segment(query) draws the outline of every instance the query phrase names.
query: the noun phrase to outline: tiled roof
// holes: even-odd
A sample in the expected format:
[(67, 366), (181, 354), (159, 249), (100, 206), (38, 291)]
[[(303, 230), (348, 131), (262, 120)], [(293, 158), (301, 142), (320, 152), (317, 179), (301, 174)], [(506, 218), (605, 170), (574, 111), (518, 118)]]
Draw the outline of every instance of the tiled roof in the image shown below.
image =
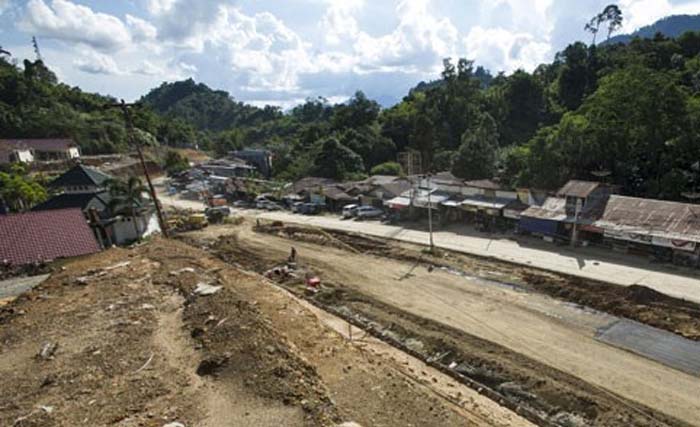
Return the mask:
[(72, 139), (62, 138), (45, 138), (43, 139), (0, 139), (0, 147), (22, 148), (27, 150), (27, 148), (42, 151), (59, 151), (68, 149), (68, 148), (77, 146)]
[(77, 208), (68, 209), (52, 210), (6, 215), (0, 216), (0, 262), (8, 262), (15, 265), (20, 265), (40, 261), (47, 261), (60, 258), (84, 255), (100, 251), (100, 247), (81, 210)]
[(49, 184), (50, 187), (57, 188), (73, 186), (101, 186), (108, 180), (112, 178), (111, 176), (99, 171), (99, 170), (78, 164), (57, 178)]

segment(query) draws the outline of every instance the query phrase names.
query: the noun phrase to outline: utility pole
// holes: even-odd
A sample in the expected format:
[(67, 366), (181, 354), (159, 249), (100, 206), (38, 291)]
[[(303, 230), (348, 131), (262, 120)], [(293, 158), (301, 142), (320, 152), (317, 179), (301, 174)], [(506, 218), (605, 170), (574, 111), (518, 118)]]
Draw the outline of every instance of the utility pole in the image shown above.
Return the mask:
[(575, 248), (578, 235), (577, 225), (582, 205), (582, 199), (578, 198), (576, 198), (575, 210), (573, 226), (572, 231), (571, 246)]
[(429, 232), (430, 248), (430, 252), (433, 253), (434, 251), (433, 228), (432, 223), (432, 212), (431, 195), (432, 189), (430, 185), (430, 180), (431, 176), (429, 173), (426, 177), (428, 190), (428, 212)]
[(127, 128), (127, 132), (131, 144), (136, 148), (144, 175), (145, 175), (148, 186), (151, 199), (155, 205), (158, 219), (161, 231), (166, 238), (169, 237), (167, 228), (156, 193), (146, 166), (140, 143), (135, 139), (131, 114), (129, 108), (135, 105), (131, 103), (128, 104), (122, 99), (120, 103), (106, 105), (110, 108), (119, 108), (122, 110)]

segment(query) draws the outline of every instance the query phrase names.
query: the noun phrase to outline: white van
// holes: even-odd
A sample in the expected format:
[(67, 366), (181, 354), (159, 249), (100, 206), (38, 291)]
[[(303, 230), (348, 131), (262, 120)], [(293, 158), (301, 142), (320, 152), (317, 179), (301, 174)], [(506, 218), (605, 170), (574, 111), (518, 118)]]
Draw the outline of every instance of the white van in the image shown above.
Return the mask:
[(345, 205), (342, 210), (342, 218), (351, 218), (355, 216), (357, 212), (358, 205), (354, 204), (348, 204), (350, 205)]

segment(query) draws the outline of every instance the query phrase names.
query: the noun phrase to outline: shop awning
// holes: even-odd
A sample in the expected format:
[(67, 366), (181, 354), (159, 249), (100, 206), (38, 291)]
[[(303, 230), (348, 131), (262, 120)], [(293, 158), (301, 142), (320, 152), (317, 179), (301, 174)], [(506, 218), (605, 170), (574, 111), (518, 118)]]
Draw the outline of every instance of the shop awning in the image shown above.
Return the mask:
[(410, 206), (410, 198), (401, 196), (400, 196), (393, 198), (384, 202), (385, 205), (392, 209), (402, 209), (407, 207)]
[(414, 206), (422, 208), (428, 208), (428, 200), (430, 203), (430, 207), (433, 209), (437, 208), (437, 206), (441, 204), (450, 198), (450, 195), (445, 193), (437, 192), (433, 190), (432, 192), (424, 191), (419, 191), (415, 194), (413, 202)]
[(509, 199), (493, 198), (467, 197), (461, 203), (462, 206), (473, 207), (480, 209), (492, 209), (499, 210), (505, 207), (510, 201)]

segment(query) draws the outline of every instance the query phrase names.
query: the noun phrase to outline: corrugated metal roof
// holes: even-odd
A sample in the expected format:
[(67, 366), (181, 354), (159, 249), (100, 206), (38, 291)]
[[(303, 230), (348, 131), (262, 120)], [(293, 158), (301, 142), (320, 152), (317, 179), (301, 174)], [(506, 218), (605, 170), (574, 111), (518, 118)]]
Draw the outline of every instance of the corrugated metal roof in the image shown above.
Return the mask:
[(568, 196), (572, 197), (585, 198), (589, 196), (593, 191), (602, 184), (598, 182), (586, 181), (574, 180), (570, 180), (557, 192), (557, 196), (562, 197)]
[(639, 234), (645, 234), (673, 239), (700, 241), (700, 206), (685, 203), (612, 195), (609, 199), (600, 218), (593, 223), (604, 229), (633, 232)]
[(558, 221), (562, 221), (567, 218), (566, 207), (566, 199), (555, 197), (548, 197), (545, 201), (542, 206), (530, 206), (529, 208), (522, 212), (521, 216), (526, 217)]
[(71, 147), (78, 147), (72, 139), (64, 138), (45, 138), (43, 139), (0, 139), (0, 147), (19, 149), (27, 149), (27, 148), (40, 151), (61, 151), (66, 150)]
[(476, 196), (469, 196), (464, 199), (461, 204), (464, 205), (490, 209), (501, 209), (507, 205), (510, 201), (510, 199), (496, 198), (491, 198)]
[(391, 207), (397, 207), (399, 208), (406, 207), (410, 206), (411, 201), (409, 197), (399, 196), (400, 197), (395, 197), (391, 199), (384, 202), (384, 205)]
[(477, 188), (481, 189), (498, 190), (505, 190), (506, 188), (499, 183), (493, 180), (489, 179), (481, 179), (479, 180), (475, 180), (465, 181), (464, 184), (465, 186)]

